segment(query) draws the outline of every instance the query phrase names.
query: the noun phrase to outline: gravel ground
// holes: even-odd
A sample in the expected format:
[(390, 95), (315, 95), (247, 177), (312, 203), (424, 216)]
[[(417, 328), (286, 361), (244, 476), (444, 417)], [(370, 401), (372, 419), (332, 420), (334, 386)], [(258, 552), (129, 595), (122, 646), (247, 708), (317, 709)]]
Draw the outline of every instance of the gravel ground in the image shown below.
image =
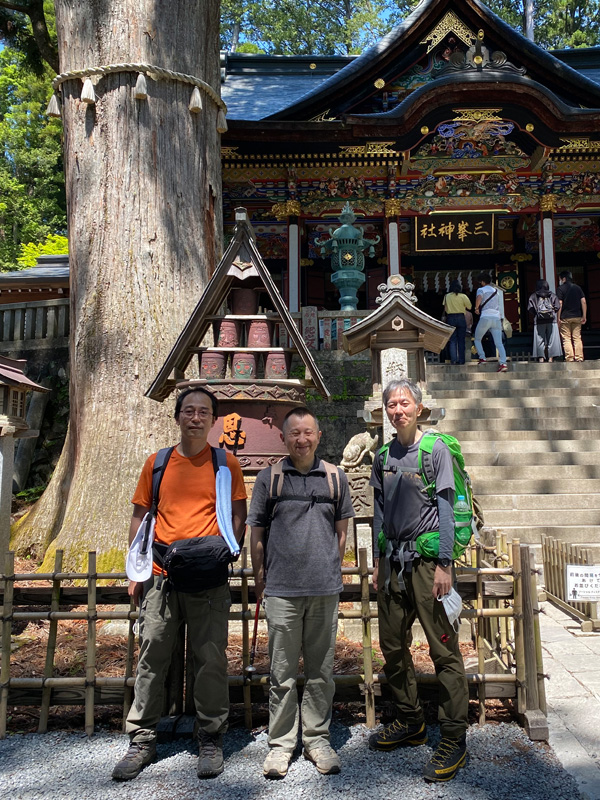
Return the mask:
[[(110, 778), (112, 766), (126, 750), (128, 741), (124, 735), (101, 733), (90, 739), (81, 734), (63, 733), (13, 735), (0, 743), (0, 797), (18, 800), (136, 800), (142, 797), (152, 800), (189, 800), (205, 794), (213, 800), (290, 800), (336, 800), (363, 800), (366, 795), (381, 800), (415, 800), (441, 798), (452, 800), (576, 800), (581, 797), (571, 776), (565, 772), (548, 746), (531, 742), (517, 725), (508, 724), (472, 726), (468, 734), (468, 762), (454, 780), (446, 784), (426, 784), (421, 777), (422, 768), (432, 751), (430, 746), (397, 750), (391, 753), (374, 753), (367, 748), (368, 729), (361, 725), (348, 726), (332, 723), (332, 743), (341, 755), (342, 773), (334, 776), (323, 776), (300, 755), (295, 755), (285, 780), (267, 782), (262, 775), (262, 762), (267, 752), (267, 740), (264, 732), (255, 737), (243, 730), (231, 730), (225, 741), (226, 771), (216, 779), (201, 781), (196, 777), (196, 747), (181, 741), (158, 746), (159, 758), (130, 783), (115, 783)], [(430, 744), (435, 746), (439, 738), (438, 728), (430, 728)]]

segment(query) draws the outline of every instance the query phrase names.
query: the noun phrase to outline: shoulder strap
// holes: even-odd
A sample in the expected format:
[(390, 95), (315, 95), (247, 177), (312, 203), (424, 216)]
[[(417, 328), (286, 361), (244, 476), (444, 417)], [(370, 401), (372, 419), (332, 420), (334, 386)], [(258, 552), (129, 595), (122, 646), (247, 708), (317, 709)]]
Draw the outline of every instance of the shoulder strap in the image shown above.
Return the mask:
[(159, 490), (165, 470), (175, 446), (171, 446), (173, 447), (160, 449), (156, 454), (152, 472), (152, 505), (150, 510), (151, 516), (156, 516), (159, 500)]
[(281, 494), (283, 482), (283, 466), (284, 458), (282, 460), (271, 466), (270, 484), (269, 499), (272, 500), (277, 499)]
[(481, 311), (485, 306), (493, 297), (497, 295), (498, 291), (496, 288), (491, 295), (482, 303), (480, 304), (479, 311), (481, 314)]
[(390, 447), (393, 440), (382, 446), (378, 451), (378, 455), (382, 455), (383, 466), (386, 465), (389, 454)]
[(426, 431), (419, 441), (418, 458), (418, 469), (422, 476), (429, 498), (433, 499), (435, 492), (435, 473), (433, 467), (432, 451), (440, 435), (435, 431)]
[(340, 497), (339, 476), (338, 467), (328, 462), (322, 460), (321, 462), (326, 472), (331, 499), (336, 503), (338, 502)]
[(212, 453), (213, 469), (214, 467), (215, 474), (217, 473), (219, 468), (227, 466), (226, 452), (224, 449), (211, 447)]

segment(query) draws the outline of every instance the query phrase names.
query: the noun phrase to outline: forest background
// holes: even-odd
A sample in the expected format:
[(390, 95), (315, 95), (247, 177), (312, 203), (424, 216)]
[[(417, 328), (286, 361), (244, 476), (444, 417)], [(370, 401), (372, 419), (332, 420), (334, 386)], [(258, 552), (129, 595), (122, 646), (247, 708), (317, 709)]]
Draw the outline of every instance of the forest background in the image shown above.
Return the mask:
[[(51, 82), (58, 69), (53, 1), (49, 0), (0, 1), (0, 192), (0, 271), (34, 266), (38, 254), (67, 253), (66, 208), (61, 140), (62, 124), (60, 120), (45, 117), (45, 110), (51, 95)], [(221, 0), (221, 49), (231, 52), (303, 55), (358, 54), (375, 43), (408, 15), (419, 0), (261, 0)], [(600, 0), (540, 0), (534, 6), (534, 36), (537, 43), (548, 49), (588, 47), (600, 44)], [(507, 23), (523, 33), (524, 3), (510, 0), (491, 0), (487, 5)]]

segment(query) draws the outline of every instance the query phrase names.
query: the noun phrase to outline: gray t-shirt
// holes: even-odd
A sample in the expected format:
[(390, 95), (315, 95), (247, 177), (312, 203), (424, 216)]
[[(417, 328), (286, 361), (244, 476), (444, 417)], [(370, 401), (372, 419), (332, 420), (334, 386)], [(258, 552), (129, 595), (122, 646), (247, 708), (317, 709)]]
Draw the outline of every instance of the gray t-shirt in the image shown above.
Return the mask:
[[(300, 596), (324, 596), (337, 594), (342, 591), (341, 567), (335, 522), (354, 516), (346, 474), (338, 467), (339, 495), (338, 502), (312, 502), (311, 497), (329, 498), (331, 494), (326, 472), (318, 458), (307, 475), (300, 473), (293, 465), (290, 459), (286, 458), (283, 467), (283, 482), (280, 496), (291, 496), (295, 498), (275, 503), (266, 548), (266, 577), (265, 596), (293, 597)], [(271, 467), (257, 474), (246, 524), (266, 528), (269, 522)]]
[[(377, 542), (379, 531), (384, 530), (388, 538), (400, 541), (413, 541), (420, 535), (427, 532), (439, 530), (439, 516), (436, 502), (432, 502), (424, 488), (424, 481), (418, 470), (419, 441), (405, 448), (395, 437), (391, 442), (385, 468), (383, 464), (383, 455), (378, 453), (374, 461), (370, 483), (374, 490), (373, 552), (377, 557), (379, 550)], [(439, 438), (432, 449), (432, 458), (437, 494), (445, 490), (454, 488), (454, 481), (452, 457), (446, 445)]]

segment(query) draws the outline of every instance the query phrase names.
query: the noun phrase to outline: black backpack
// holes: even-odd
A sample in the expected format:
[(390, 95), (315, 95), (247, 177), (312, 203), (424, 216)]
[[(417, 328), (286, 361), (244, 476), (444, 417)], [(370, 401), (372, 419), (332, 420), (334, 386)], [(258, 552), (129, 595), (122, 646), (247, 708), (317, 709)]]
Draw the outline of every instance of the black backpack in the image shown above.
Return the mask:
[(539, 322), (549, 322), (554, 320), (554, 310), (550, 296), (540, 297), (538, 299), (536, 315)]

